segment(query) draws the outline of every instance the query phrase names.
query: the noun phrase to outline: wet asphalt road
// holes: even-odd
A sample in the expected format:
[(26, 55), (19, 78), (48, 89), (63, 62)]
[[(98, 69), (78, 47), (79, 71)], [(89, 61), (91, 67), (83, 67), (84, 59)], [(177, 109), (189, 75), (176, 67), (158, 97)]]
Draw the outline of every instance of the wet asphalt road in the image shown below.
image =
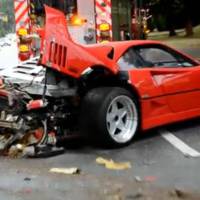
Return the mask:
[[(199, 171), (200, 161), (200, 157), (193, 158), (186, 156), (179, 150), (173, 146), (160, 135), (160, 129), (155, 129), (144, 133), (139, 137), (129, 146), (121, 149), (110, 150), (100, 149), (91, 145), (82, 142), (74, 141), (71, 146), (67, 145), (66, 152), (62, 155), (45, 159), (18, 159), (0, 158), (0, 200), (9, 199), (17, 200), (28, 199), (39, 199), (43, 200), (50, 199), (116, 199), (115, 194), (122, 190), (128, 195), (136, 193), (132, 188), (137, 188), (139, 183), (135, 181), (136, 177), (140, 179), (147, 184), (162, 188), (182, 188), (193, 191), (198, 190), (200, 186), (200, 175)], [(189, 146), (200, 153), (200, 119), (196, 119), (190, 121), (169, 126), (164, 128), (187, 144)], [(119, 161), (131, 161), (132, 168), (127, 170), (115, 171), (106, 169), (102, 166), (96, 164), (95, 160), (98, 156)], [(81, 169), (81, 174), (72, 176), (52, 174), (48, 170), (53, 167), (77, 167)], [(188, 50), (183, 50), (188, 52), (196, 57), (200, 57), (200, 53), (199, 49)]]
[[(13, 199), (17, 200), (26, 199), (76, 199), (106, 199), (105, 194), (115, 193), (119, 190), (125, 190), (127, 195), (136, 193), (130, 188), (135, 188), (135, 178), (138, 177), (145, 183), (161, 188), (180, 188), (192, 191), (198, 191), (200, 184), (200, 175), (199, 171), (200, 157), (196, 158), (190, 158), (186, 156), (161, 137), (159, 133), (159, 129), (155, 129), (147, 132), (138, 138), (129, 146), (121, 149), (113, 150), (98, 149), (97, 147), (93, 147), (89, 144), (80, 143), (76, 141), (66, 150), (65, 154), (50, 158), (44, 159), (16, 159), (0, 158), (1, 165), (0, 170), (0, 199)], [(171, 126), (165, 128), (185, 142), (190, 146), (200, 152), (200, 119), (196, 119), (191, 121)], [(95, 159), (99, 156), (110, 159), (111, 158), (116, 161), (131, 161), (132, 169), (118, 171), (109, 170), (101, 166), (96, 164)], [(66, 175), (59, 175), (50, 173), (49, 169), (53, 167), (59, 167), (63, 168), (72, 167), (77, 167), (81, 170), (81, 174), (72, 176)]]

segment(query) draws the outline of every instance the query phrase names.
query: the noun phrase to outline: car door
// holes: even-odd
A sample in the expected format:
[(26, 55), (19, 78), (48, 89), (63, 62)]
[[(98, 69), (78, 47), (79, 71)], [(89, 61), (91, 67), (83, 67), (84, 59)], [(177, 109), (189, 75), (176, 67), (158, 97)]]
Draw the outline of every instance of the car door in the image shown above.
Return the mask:
[(167, 47), (160, 45), (149, 45), (149, 46), (137, 48), (137, 52), (144, 62), (152, 66), (149, 69), (150, 74), (154, 82), (155, 86), (160, 86), (162, 90), (162, 94), (166, 97), (167, 102), (169, 106), (173, 112), (180, 112), (192, 109), (200, 108), (200, 81), (198, 81), (200, 74), (200, 68), (193, 61), (181, 54)]

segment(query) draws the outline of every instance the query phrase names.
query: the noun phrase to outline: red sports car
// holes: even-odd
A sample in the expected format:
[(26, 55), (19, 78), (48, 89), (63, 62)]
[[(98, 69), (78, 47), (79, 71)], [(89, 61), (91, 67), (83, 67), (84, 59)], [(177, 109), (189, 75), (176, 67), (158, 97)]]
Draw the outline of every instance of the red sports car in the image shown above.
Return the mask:
[[(71, 133), (78, 128), (80, 132), (105, 144), (120, 146), (126, 145), (131, 142), (137, 132), (170, 123), (188, 119), (200, 116), (200, 62), (174, 49), (156, 41), (136, 41), (111, 42), (104, 44), (98, 44), (86, 46), (76, 44), (71, 38), (66, 28), (66, 21), (65, 16), (61, 12), (46, 6), (46, 22), (43, 47), (43, 54), (41, 60), (41, 64), (46, 67), (46, 72), (43, 84), (44, 92), (41, 94), (34, 94), (29, 91), (29, 95), (34, 99), (41, 97), (42, 101), (33, 101), (25, 107), (30, 111), (24, 112), (24, 116), (32, 114), (31, 116), (34, 122), (23, 119), (28, 128), (32, 123), (35, 130), (46, 124), (43, 132), (56, 132), (57, 136)], [(6, 125), (0, 122), (0, 126)]]

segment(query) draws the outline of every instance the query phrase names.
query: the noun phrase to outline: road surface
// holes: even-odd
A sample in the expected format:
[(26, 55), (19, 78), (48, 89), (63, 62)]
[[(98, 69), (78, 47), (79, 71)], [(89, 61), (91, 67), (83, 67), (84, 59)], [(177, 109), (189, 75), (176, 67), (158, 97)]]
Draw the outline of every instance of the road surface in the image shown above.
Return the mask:
[[(190, 121), (152, 130), (144, 133), (139, 137), (130, 145), (124, 148), (111, 150), (101, 149), (90, 144), (78, 141), (66, 143), (66, 153), (55, 157), (44, 159), (13, 159), (2, 157), (0, 159), (0, 199), (13, 200), (35, 199), (44, 200), (83, 199), (85, 200), (92, 199), (96, 200), (101, 199), (111, 199), (115, 200), (124, 199), (167, 199), (200, 199), (198, 192), (200, 184), (200, 175), (199, 171), (200, 161), (200, 119), (196, 119)], [(95, 161), (98, 156), (119, 162), (128, 161), (131, 163), (131, 169), (123, 170), (119, 171), (106, 169), (103, 165), (98, 165)], [(67, 175), (50, 173), (49, 170), (54, 167), (62, 168), (77, 167), (81, 170), (81, 173), (76, 175)], [(186, 51), (200, 58), (200, 51), (195, 49), (187, 49), (183, 51)]]

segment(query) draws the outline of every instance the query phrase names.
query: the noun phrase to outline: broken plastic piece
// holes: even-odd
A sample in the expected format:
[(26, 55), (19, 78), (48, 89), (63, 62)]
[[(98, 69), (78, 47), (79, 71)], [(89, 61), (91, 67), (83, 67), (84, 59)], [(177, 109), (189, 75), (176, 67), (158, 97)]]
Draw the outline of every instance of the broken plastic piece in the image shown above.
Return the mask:
[(28, 156), (28, 157), (36, 155), (35, 154), (35, 147), (33, 146), (28, 146), (24, 148), (23, 152), (23, 156), (26, 156), (24, 157)]
[(144, 179), (145, 181), (150, 182), (154, 182), (158, 179), (157, 178), (156, 176), (145, 176)]
[(9, 134), (3, 134), (5, 135), (0, 135), (0, 151), (4, 150), (6, 147), (7, 149), (7, 147), (11, 142), (13, 138), (13, 136)]
[(76, 168), (77, 167), (73, 167), (71, 168), (52, 168), (48, 171), (54, 173), (60, 173), (70, 175), (75, 174), (79, 174), (80, 173), (80, 169)]
[(140, 176), (135, 176), (135, 181), (138, 182), (142, 182), (142, 180)]
[(107, 169), (118, 170), (130, 169), (131, 167), (131, 163), (129, 162), (114, 162), (112, 159), (108, 160), (101, 157), (99, 157), (96, 159), (96, 163), (103, 165), (105, 165), (105, 166)]
[(46, 106), (48, 104), (41, 99), (37, 100), (31, 100), (26, 106), (28, 111), (29, 110), (30, 110), (42, 108)]
[(57, 141), (56, 137), (56, 133), (54, 132), (50, 132), (49, 134), (48, 132), (47, 143), (47, 144), (52, 145), (56, 145)]
[(24, 181), (31, 181), (31, 178), (27, 177), (26, 178), (25, 176)]
[(66, 150), (62, 147), (58, 147), (47, 145), (37, 145), (39, 146), (35, 146), (35, 151), (33, 155), (28, 155), (28, 157), (35, 158), (45, 158), (58, 155), (63, 154), (65, 151)]

